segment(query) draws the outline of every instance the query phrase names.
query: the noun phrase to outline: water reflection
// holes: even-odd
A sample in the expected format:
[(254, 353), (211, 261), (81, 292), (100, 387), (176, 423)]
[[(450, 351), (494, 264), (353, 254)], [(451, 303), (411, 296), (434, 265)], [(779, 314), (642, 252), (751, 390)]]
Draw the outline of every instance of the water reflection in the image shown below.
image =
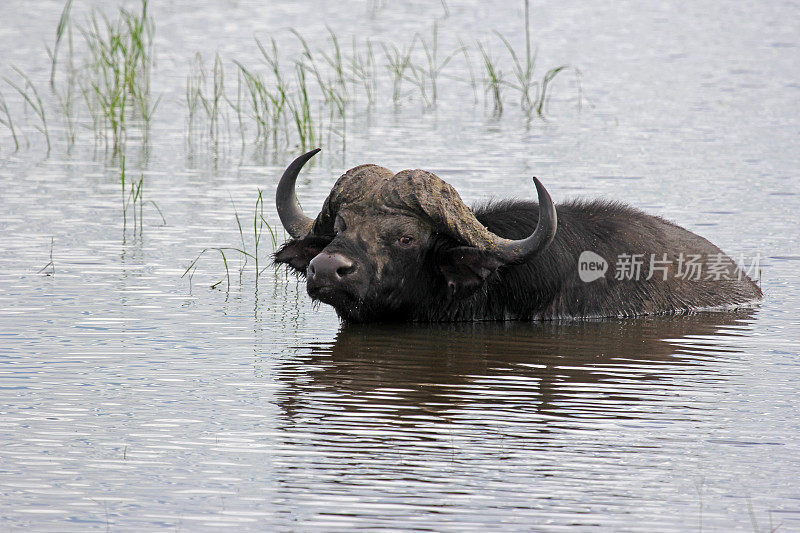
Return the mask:
[[(279, 402), (290, 419), (324, 411), (335, 416), (343, 412), (376, 415), (365, 419), (365, 423), (389, 417), (408, 422), (421, 415), (451, 416), (455, 411), (480, 410), (480, 420), (505, 418), (505, 422), (538, 419), (550, 422), (560, 419), (639, 418), (656, 416), (663, 410), (661, 404), (674, 402), (676, 390), (724, 379), (714, 361), (741, 352), (734, 339), (749, 332), (754, 310), (733, 313), (714, 313), (680, 317), (558, 324), (492, 323), (441, 325), (343, 325), (333, 343), (298, 348), (296, 357), (280, 365), (279, 378), (286, 386)], [(691, 408), (683, 415), (691, 416)]]

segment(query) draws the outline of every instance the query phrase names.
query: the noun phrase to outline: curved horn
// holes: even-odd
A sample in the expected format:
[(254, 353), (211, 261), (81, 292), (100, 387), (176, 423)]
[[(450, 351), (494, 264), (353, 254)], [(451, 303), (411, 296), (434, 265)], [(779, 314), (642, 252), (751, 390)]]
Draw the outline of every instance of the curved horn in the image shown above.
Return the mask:
[(511, 240), (501, 239), (497, 245), (497, 249), (502, 259), (508, 263), (521, 263), (545, 249), (551, 243), (555, 236), (557, 228), (557, 216), (555, 207), (549, 194), (545, 188), (537, 178), (533, 176), (533, 181), (537, 189), (539, 206), (539, 217), (537, 225), (534, 231), (529, 237), (519, 240)]
[(539, 218), (537, 226), (531, 235), (526, 238), (518, 240), (507, 239), (493, 233), (482, 224), (460, 197), (455, 189), (432, 173), (418, 169), (402, 171), (376, 190), (380, 195), (380, 201), (402, 209), (421, 214), (429, 219), (437, 231), (448, 235), (464, 244), (478, 248), (496, 257), (505, 263), (521, 263), (545, 249), (553, 240), (557, 227), (557, 214), (551, 198), (542, 184), (534, 176), (533, 181), (537, 189), (539, 202)]
[(305, 163), (320, 151), (319, 147), (304, 154), (295, 159), (285, 170), (278, 184), (276, 194), (276, 207), (282, 224), (288, 233), (295, 239), (304, 237), (312, 228), (314, 220), (305, 215), (296, 197), (295, 188), (295, 183), (299, 173)]

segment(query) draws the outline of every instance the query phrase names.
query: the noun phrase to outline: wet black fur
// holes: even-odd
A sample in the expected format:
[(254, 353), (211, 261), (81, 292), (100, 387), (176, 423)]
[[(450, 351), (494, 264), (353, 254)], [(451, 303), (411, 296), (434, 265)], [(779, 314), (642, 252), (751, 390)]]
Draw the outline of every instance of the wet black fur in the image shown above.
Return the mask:
[[(620, 203), (594, 200), (569, 202), (557, 206), (558, 228), (554, 241), (544, 252), (520, 265), (505, 265), (473, 248), (463, 247), (445, 235), (435, 235), (416, 258), (401, 254), (393, 255), (379, 286), (359, 300), (351, 299), (335, 304), (337, 314), (346, 321), (390, 321), (545, 320), (565, 318), (626, 316), (688, 312), (696, 309), (743, 305), (759, 299), (762, 291), (748, 278), (725, 280), (682, 280), (671, 272), (666, 282), (658, 275), (651, 280), (614, 280), (614, 261), (621, 254), (643, 254), (647, 262), (651, 253), (659, 257), (666, 251), (673, 258), (679, 253), (709, 255), (722, 253), (718, 248), (705, 239), (661, 218)], [(511, 239), (522, 239), (531, 234), (538, 220), (538, 204), (529, 201), (505, 200), (482, 204), (473, 209), (477, 219), (496, 235)], [(303, 276), (310, 260), (330, 243), (333, 237), (310, 237), (288, 241), (275, 255), (275, 263), (285, 263)], [(605, 277), (586, 284), (578, 278), (578, 256), (585, 250), (591, 250), (611, 263)], [(342, 252), (369, 268), (370, 258), (354, 246)]]

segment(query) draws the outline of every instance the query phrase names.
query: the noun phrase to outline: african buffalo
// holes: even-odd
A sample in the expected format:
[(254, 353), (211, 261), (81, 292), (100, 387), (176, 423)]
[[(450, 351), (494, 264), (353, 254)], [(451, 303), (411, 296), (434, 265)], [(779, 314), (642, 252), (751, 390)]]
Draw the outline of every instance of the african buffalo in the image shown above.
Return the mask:
[(668, 221), (620, 203), (600, 200), (566, 202), (556, 207), (542, 184), (533, 177), (539, 201), (505, 200), (487, 202), (470, 210), (452, 187), (427, 170), (405, 170), (396, 174), (372, 163), (352, 168), (338, 179), (316, 219), (305, 216), (295, 196), (295, 182), (303, 165), (318, 152), (318, 148), (299, 157), (288, 166), (277, 187), (276, 202), (280, 220), (291, 237), (273, 256), (276, 263), (285, 264), (306, 277), (310, 298), (332, 305), (343, 320), (352, 322), (395, 321), (547, 320), (555, 319), (612, 317), (690, 312), (694, 310), (745, 306), (762, 298), (761, 289), (726, 255), (707, 240)]

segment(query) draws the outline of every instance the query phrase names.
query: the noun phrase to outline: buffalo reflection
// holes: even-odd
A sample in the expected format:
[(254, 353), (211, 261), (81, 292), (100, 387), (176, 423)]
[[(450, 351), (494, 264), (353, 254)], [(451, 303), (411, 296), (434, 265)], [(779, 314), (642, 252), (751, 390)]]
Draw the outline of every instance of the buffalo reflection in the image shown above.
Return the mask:
[(685, 316), (565, 323), (485, 323), (426, 325), (343, 325), (333, 344), (297, 347), (297, 356), (283, 361), (278, 368), (278, 379), (287, 386), (279, 393), (279, 404), (290, 418), (302, 415), (336, 416), (346, 413), (362, 415), (365, 422), (398, 418), (413, 424), (414, 417), (446, 414), (467, 409), (480, 409), (481, 415), (502, 412), (509, 416), (604, 418), (640, 418), (656, 411), (659, 403), (676, 396), (673, 392), (700, 383), (725, 379), (716, 360), (741, 351), (735, 339), (748, 334), (754, 310), (731, 313), (707, 313)]

